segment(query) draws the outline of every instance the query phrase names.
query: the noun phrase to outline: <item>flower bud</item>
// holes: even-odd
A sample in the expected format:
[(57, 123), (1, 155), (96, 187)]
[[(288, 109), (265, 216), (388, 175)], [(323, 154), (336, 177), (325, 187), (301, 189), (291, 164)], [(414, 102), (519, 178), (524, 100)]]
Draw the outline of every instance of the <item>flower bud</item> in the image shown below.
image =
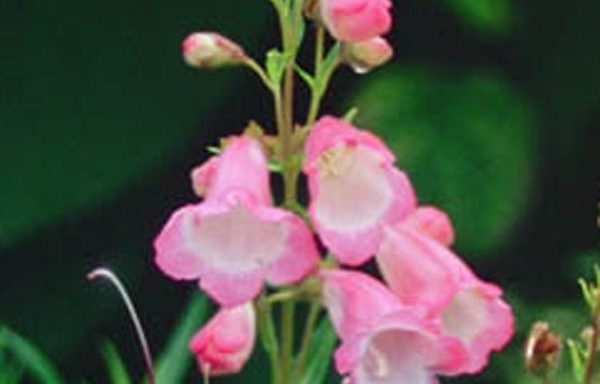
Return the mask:
[(343, 44), (343, 48), (342, 57), (345, 63), (349, 64), (353, 68), (356, 73), (362, 74), (382, 65), (388, 61), (393, 56), (393, 50), (389, 43), (382, 37), (375, 37), (368, 40)]
[(544, 377), (552, 370), (556, 368), (558, 364), (561, 350), (562, 350), (562, 340), (560, 335), (551, 332), (548, 323), (539, 321), (532, 325), (524, 350), (525, 363), (527, 370), (539, 376)]
[(215, 68), (223, 66), (240, 64), (246, 59), (246, 55), (243, 49), (235, 43), (219, 34), (211, 32), (198, 32), (190, 35), (183, 41), (182, 46), (184, 59), (190, 66), (203, 69), (206, 68)]
[(390, 0), (320, 0), (320, 7), (321, 19), (333, 37), (339, 41), (348, 42), (355, 42), (369, 39), (388, 32), (391, 27), (392, 21), (390, 10), (392, 3)]
[(252, 303), (248, 303), (235, 307), (222, 309), (193, 337), (190, 343), (190, 349), (196, 356), (200, 370), (205, 375), (214, 376), (239, 372), (252, 353), (255, 337), (255, 313)]

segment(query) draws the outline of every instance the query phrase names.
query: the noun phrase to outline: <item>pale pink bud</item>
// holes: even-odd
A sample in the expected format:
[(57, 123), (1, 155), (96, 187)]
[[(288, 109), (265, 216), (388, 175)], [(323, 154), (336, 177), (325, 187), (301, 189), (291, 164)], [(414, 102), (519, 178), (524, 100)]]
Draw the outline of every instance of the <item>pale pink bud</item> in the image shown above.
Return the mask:
[(392, 4), (390, 0), (320, 0), (321, 18), (332, 36), (338, 40), (347, 42), (367, 40), (385, 33), (389, 31), (392, 21), (390, 13), (390, 9)]
[(251, 355), (255, 339), (256, 327), (255, 310), (250, 302), (239, 306), (227, 309), (222, 309), (203, 327), (192, 338), (189, 345), (190, 349), (196, 356), (199, 368), (205, 374), (213, 376), (239, 372)]
[(219, 34), (211, 32), (198, 32), (190, 35), (183, 41), (182, 46), (184, 59), (190, 66), (198, 68), (214, 68), (229, 65), (234, 65), (242, 63), (246, 57), (245, 53), (242, 48), (235, 43), (223, 36)]
[(344, 44), (343, 56), (343, 60), (352, 67), (356, 73), (367, 73), (372, 69), (381, 66), (391, 59), (394, 53), (391, 45), (382, 37), (377, 36), (371, 39), (356, 42)]

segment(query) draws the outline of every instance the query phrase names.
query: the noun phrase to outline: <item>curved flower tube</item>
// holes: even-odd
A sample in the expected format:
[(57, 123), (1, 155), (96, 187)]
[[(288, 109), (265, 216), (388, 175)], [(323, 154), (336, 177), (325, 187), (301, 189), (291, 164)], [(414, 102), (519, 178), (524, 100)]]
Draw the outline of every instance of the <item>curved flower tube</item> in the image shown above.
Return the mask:
[(400, 225), (395, 228), (386, 230), (381, 248), (376, 258), (383, 277), (391, 289), (405, 305), (419, 306), (440, 323), (443, 333), (460, 341), (468, 352), (469, 359), (453, 373), (477, 373), (486, 365), (490, 352), (502, 349), (513, 335), (514, 321), (511, 309), (501, 298), (502, 292), (497, 286), (480, 281), (464, 262), (437, 240), (406, 225)]

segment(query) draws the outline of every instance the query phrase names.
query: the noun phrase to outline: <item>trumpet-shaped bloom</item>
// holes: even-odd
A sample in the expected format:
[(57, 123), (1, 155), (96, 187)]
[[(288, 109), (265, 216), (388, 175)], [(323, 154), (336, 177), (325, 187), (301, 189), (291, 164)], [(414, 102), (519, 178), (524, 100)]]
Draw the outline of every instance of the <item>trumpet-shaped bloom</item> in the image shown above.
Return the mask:
[(377, 261), (386, 282), (404, 304), (422, 307), (431, 317), (439, 321), (444, 333), (459, 340), (468, 352), (469, 359), (453, 373), (476, 373), (486, 365), (490, 352), (503, 348), (513, 334), (513, 316), (510, 308), (501, 298), (502, 292), (497, 286), (480, 281), (462, 260), (439, 242), (407, 225), (401, 225), (394, 229), (388, 229), (377, 257)]
[(255, 310), (250, 302), (239, 306), (220, 310), (213, 318), (194, 335), (189, 344), (190, 349), (196, 357), (200, 370), (204, 373), (212, 376), (235, 373), (239, 372), (251, 355), (254, 345), (256, 329)]
[(406, 175), (393, 166), (394, 156), (381, 140), (369, 132), (360, 130), (341, 120), (331, 117), (323, 117), (312, 129), (307, 141), (304, 171), (307, 175), (310, 195), (309, 216), (322, 241), (337, 258), (340, 262), (350, 265), (358, 265), (368, 260), (378, 249), (384, 225), (400, 221), (415, 209), (416, 199), (411, 185)]
[(247, 137), (234, 137), (217, 160), (213, 160), (202, 180), (205, 200), (198, 204), (184, 206), (173, 214), (155, 241), (156, 263), (163, 272), (174, 279), (199, 280), (200, 287), (222, 306), (235, 306), (257, 297), (266, 279), (275, 285), (297, 282), (314, 269), (318, 260), (318, 252), (312, 235), (302, 219), (288, 211), (270, 206), (271, 200), (266, 159), (257, 141)]
[(342, 374), (349, 375), (345, 383), (360, 384), (408, 383), (413, 384), (431, 384), (437, 382), (436, 375), (454, 371), (464, 364), (466, 357), (462, 345), (455, 339), (441, 334), (439, 326), (416, 307), (405, 306), (378, 281), (359, 272), (341, 271), (329, 271), (320, 273), (323, 279), (323, 299), (335, 327), (342, 340), (342, 344), (335, 352), (336, 369)]
[(320, 0), (321, 17), (332, 36), (341, 41), (360, 41), (369, 39), (383, 34), (389, 31), (392, 21), (390, 13), (390, 9), (392, 4), (390, 0)]

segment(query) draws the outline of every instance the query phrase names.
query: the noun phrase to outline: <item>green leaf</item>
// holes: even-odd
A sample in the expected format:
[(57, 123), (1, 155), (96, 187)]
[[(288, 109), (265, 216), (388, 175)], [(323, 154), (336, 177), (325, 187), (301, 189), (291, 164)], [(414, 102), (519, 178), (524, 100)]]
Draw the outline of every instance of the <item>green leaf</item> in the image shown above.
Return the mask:
[(302, 80), (306, 83), (308, 87), (313, 88), (315, 82), (313, 76), (311, 75), (299, 65), (297, 63), (295, 66), (295, 70)]
[(23, 365), (24, 369), (28, 372), (41, 384), (65, 384), (67, 383), (61, 376), (56, 368), (44, 354), (40, 351), (31, 343), (8, 328), (4, 326), (0, 325), (0, 349), (6, 349), (13, 357), (16, 360)]
[(325, 91), (330, 79), (333, 74), (339, 63), (339, 57), (341, 49), (340, 43), (336, 43), (335, 45), (331, 47), (324, 60), (321, 67), (319, 72), (315, 76), (315, 83), (314, 85), (318, 94), (324, 94)]
[(307, 366), (306, 372), (302, 378), (301, 384), (315, 384), (324, 383), (328, 373), (333, 354), (332, 353), (336, 343), (337, 337), (329, 319), (326, 316), (320, 323), (313, 336), (309, 349), (308, 355), (310, 359)]
[(108, 372), (108, 375), (112, 384), (131, 384), (132, 382), (130, 376), (119, 352), (115, 345), (109, 341), (105, 341), (101, 348), (102, 355)]
[(569, 354), (571, 362), (573, 376), (577, 382), (581, 382), (583, 378), (585, 370), (585, 366), (586, 362), (585, 352), (582, 346), (577, 342), (571, 339), (567, 339), (567, 343), (569, 350)]
[(20, 382), (24, 375), (24, 368), (20, 365), (10, 363), (12, 362), (4, 361), (5, 362), (0, 361), (0, 383), (5, 384), (16, 384)]
[(207, 307), (208, 301), (205, 296), (195, 294), (189, 303), (179, 322), (176, 326), (158, 360), (156, 366), (156, 384), (176, 384), (182, 382), (192, 362), (192, 356), (188, 349), (188, 344), (190, 339), (197, 330), (204, 320), (207, 314)]
[(488, 35), (502, 36), (507, 34), (513, 25), (515, 20), (515, 13), (514, 6), (511, 0), (445, 0), (447, 5), (464, 24), (475, 29), (479, 32)]
[(455, 225), (458, 247), (470, 253), (483, 256), (489, 254), (508, 238), (523, 214), (533, 186), (536, 155), (533, 114), (529, 106), (507, 80), (493, 73), (471, 71), (464, 73), (438, 72), (432, 69), (404, 67), (397, 67), (380, 73), (362, 86), (359, 95), (351, 99), (349, 105), (356, 105), (361, 111), (358, 121), (359, 126), (371, 129), (382, 137), (396, 154), (399, 167), (405, 169), (413, 182), (421, 204), (433, 204), (448, 212)]
[(287, 61), (287, 56), (282, 53), (276, 49), (272, 49), (267, 52), (266, 57), (266, 61), (265, 65), (267, 72), (268, 77), (275, 86), (281, 83), (281, 80), (284, 73)]

